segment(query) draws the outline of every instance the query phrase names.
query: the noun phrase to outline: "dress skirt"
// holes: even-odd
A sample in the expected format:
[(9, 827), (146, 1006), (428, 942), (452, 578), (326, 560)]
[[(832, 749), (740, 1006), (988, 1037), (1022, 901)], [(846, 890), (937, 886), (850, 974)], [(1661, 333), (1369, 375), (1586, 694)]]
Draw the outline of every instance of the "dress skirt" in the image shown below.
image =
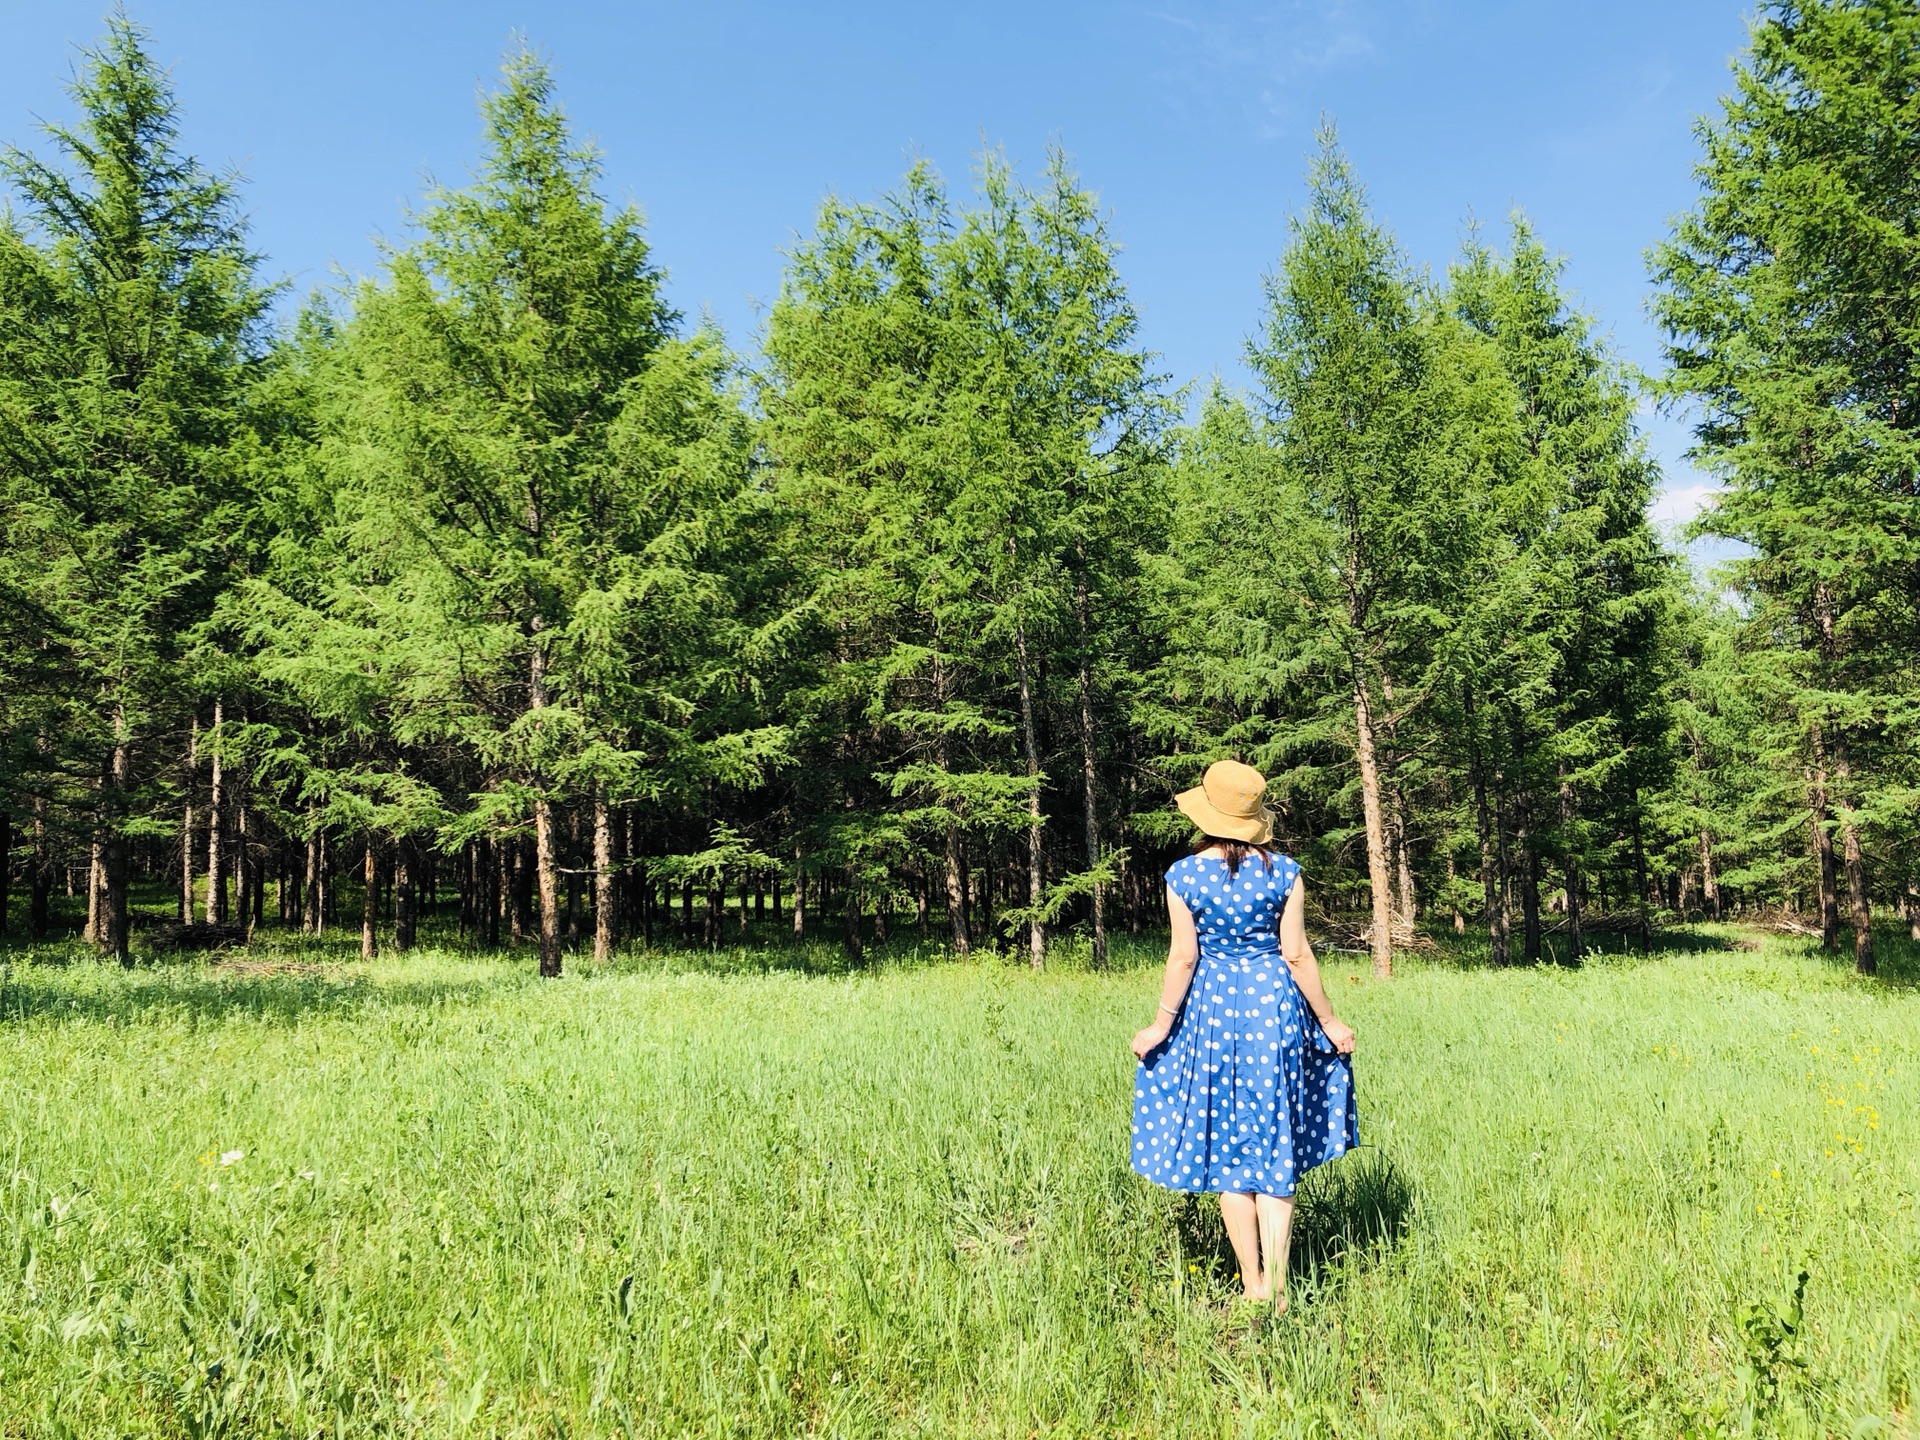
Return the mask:
[(1189, 992), (1166, 1040), (1139, 1064), (1134, 1087), (1132, 1167), (1155, 1183), (1177, 1191), (1291, 1196), (1301, 1175), (1358, 1144), (1357, 1112), (1350, 1059), (1337, 1053), (1307, 1005), (1277, 947), (1278, 915), (1300, 870), (1290, 859), (1275, 855), (1270, 871), (1256, 854), (1231, 875), (1224, 861), (1191, 856), (1168, 870), (1168, 883), (1194, 913), (1201, 949)]

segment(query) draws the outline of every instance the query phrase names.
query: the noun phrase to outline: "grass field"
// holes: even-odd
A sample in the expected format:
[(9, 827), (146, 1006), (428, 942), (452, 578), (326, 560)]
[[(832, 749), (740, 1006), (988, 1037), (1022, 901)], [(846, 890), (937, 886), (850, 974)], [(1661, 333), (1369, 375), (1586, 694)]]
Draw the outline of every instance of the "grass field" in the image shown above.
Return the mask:
[(1795, 941), (1738, 950), (1732, 931), (1686, 935), (1654, 959), (1605, 958), (1582, 969), (1496, 972), (1427, 961), (1382, 984), (1334, 960), (1329, 989), (1358, 1032), (1364, 1150), (1328, 1170), (1301, 1203), (1309, 1261), (1283, 1321), (1247, 1323), (1204, 1209), (1145, 1186), (1126, 1166), (1132, 1030), (1151, 1016), (1154, 954), (1107, 976), (906, 960), (858, 975), (763, 970), (759, 956), (630, 957), (608, 972), (542, 984), (515, 963), (430, 952), (399, 962), (268, 969), (320, 953), (255, 951), (250, 965), (182, 963), (132, 972), (16, 951), (0, 1012), (0, 1436), (1179, 1435), (1909, 1435), (1920, 1362), (1920, 995), (1899, 977), (1864, 983)]

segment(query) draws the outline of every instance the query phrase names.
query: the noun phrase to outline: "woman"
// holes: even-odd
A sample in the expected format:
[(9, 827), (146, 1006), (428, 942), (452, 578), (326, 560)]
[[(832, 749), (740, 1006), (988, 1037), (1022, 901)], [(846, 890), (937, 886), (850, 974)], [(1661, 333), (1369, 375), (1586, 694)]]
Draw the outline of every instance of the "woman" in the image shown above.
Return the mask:
[(1176, 803), (1203, 833), (1198, 849), (1169, 868), (1166, 878), (1172, 937), (1158, 1015), (1131, 1043), (1139, 1064), (1134, 1098), (1132, 1164), (1143, 1177), (1172, 1190), (1219, 1193), (1222, 1216), (1241, 1270), (1246, 1296), (1283, 1310), (1294, 1188), (1300, 1175), (1358, 1143), (1351, 1063), (1355, 1034), (1331, 1010), (1304, 927), (1304, 895), (1297, 863), (1270, 850), (1272, 814), (1265, 806), (1266, 779), (1250, 766), (1227, 760), (1208, 767), (1200, 787), (1179, 794)]

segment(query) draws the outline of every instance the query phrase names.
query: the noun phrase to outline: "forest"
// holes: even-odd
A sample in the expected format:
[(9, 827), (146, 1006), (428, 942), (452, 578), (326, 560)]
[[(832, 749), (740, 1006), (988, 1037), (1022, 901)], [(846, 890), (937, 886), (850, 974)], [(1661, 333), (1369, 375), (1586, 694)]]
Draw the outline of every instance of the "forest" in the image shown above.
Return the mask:
[[(75, 71), (73, 120), (0, 157), (0, 930), (22, 940), (74, 934), (128, 965), (166, 947), (356, 928), (366, 957), (435, 935), (523, 950), (544, 976), (635, 942), (693, 947), (830, 935), (855, 963), (909, 934), (969, 952), (1103, 967), (1111, 937), (1162, 922), (1160, 870), (1191, 838), (1168, 802), (1212, 760), (1234, 755), (1271, 776), (1281, 844), (1305, 864), (1319, 935), (1369, 953), (1377, 976), (1440, 931), (1484, 934), (1492, 964), (1567, 963), (1690, 918), (1738, 916), (1815, 936), (1873, 972), (1875, 924), (1919, 927), (1920, 398), (1915, 15), (1897, 0), (1781, 0), (1764, 8), (1721, 110), (1701, 123), (1698, 201), (1649, 252), (1651, 302), (1668, 338), (1665, 373), (1636, 375), (1570, 295), (1561, 258), (1521, 213), (1432, 274), (1400, 249), (1329, 127), (1247, 329), (1251, 391), (1177, 383), (1144, 346), (1109, 215), (1063, 151), (1027, 177), (988, 149), (964, 191), (919, 164), (886, 196), (823, 203), (751, 348), (675, 312), (637, 210), (612, 205), (536, 51), (514, 50), (482, 106), (485, 138), (468, 185), (432, 191), (371, 277), (295, 298), (248, 241), (242, 181), (202, 163), (142, 29), (121, 15)], [(1635, 422), (1649, 401), (1695, 416), (1698, 461), (1721, 489), (1695, 529), (1739, 544), (1709, 575), (1647, 520), (1662, 479)]]

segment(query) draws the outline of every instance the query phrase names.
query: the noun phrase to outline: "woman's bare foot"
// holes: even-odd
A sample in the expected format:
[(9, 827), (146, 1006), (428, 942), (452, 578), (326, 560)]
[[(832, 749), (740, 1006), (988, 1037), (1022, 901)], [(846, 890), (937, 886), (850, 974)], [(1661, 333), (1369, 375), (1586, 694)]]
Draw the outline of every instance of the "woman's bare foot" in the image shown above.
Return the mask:
[[(1276, 1318), (1286, 1313), (1289, 1303), (1287, 1295), (1283, 1287), (1276, 1293), (1271, 1293), (1271, 1287), (1269, 1287), (1269, 1293), (1273, 1301), (1273, 1312)], [(1264, 1299), (1269, 1298), (1268, 1294), (1263, 1294), (1260, 1298)]]
[(1272, 1293), (1270, 1281), (1265, 1277), (1243, 1277), (1244, 1299), (1251, 1301), (1267, 1301)]

